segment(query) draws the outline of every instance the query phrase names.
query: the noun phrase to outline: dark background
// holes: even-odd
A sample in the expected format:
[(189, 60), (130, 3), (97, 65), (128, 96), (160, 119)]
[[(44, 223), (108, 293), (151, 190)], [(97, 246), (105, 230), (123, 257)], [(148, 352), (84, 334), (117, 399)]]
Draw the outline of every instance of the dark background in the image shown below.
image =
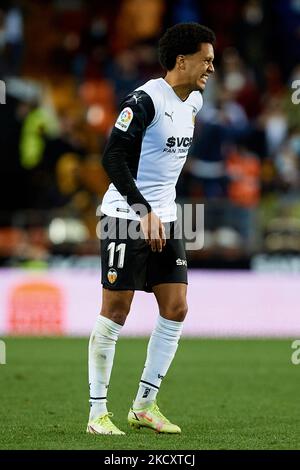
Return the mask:
[(287, 262), (288, 270), (298, 257), (300, 250), (299, 160), (300, 156), (300, 107), (292, 103), (292, 82), (300, 77), (300, 0), (256, 0), (196, 1), (130, 0), (102, 2), (77, 0), (59, 1), (20, 1), (0, 2), (0, 77), (6, 83), (6, 104), (0, 107), (0, 266), (51, 266), (66, 262), (70, 264), (98, 262), (99, 244), (96, 234), (96, 210), (106, 189), (108, 182), (101, 166), (101, 155), (118, 111), (118, 105), (123, 96), (149, 79), (164, 75), (157, 61), (157, 41), (166, 28), (178, 22), (195, 21), (211, 27), (217, 35), (215, 76), (208, 84), (204, 94), (205, 105), (197, 119), (194, 143), (177, 189), (178, 202), (205, 203), (205, 245), (203, 249), (189, 253), (190, 266), (213, 268), (244, 268), (263, 269), (267, 264)]

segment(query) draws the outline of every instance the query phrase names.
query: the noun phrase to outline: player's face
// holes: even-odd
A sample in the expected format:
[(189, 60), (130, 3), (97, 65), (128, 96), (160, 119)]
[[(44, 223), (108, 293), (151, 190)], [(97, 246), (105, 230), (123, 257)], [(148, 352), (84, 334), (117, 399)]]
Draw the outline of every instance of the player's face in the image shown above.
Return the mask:
[(207, 81), (209, 77), (214, 71), (213, 61), (214, 59), (214, 50), (212, 45), (208, 43), (202, 43), (199, 51), (193, 54), (185, 55), (185, 65), (186, 77), (190, 85), (192, 90), (197, 91), (195, 90), (204, 91)]

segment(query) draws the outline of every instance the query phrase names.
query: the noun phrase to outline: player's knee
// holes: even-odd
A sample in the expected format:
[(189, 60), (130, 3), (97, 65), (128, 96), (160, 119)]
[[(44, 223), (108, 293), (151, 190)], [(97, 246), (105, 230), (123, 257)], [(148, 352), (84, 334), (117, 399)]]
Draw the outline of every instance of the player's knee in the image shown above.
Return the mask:
[(182, 302), (178, 302), (170, 305), (163, 308), (161, 308), (160, 314), (165, 318), (171, 320), (180, 322), (184, 320), (188, 311), (187, 303), (183, 301)]
[(114, 322), (118, 324), (123, 325), (125, 322), (130, 309), (130, 303), (125, 301), (122, 301), (118, 300), (102, 307), (101, 314), (105, 316)]

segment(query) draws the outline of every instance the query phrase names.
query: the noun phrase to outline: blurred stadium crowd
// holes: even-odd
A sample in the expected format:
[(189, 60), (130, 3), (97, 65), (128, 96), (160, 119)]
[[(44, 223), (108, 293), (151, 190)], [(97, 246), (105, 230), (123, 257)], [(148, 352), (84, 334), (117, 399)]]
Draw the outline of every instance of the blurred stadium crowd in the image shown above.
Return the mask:
[(99, 242), (96, 236), (96, 210), (109, 182), (101, 166), (101, 154), (117, 114), (120, 101), (127, 93), (149, 79), (164, 76), (157, 60), (157, 41), (164, 29), (177, 22), (196, 21), (211, 27), (217, 34), (215, 77), (209, 81), (204, 97), (205, 105), (197, 118), (194, 143), (177, 189), (178, 199), (183, 202), (205, 203), (205, 245), (203, 250), (190, 253), (190, 265), (209, 267), (248, 267), (251, 256), (256, 253), (300, 253), (300, 107), (292, 103), (292, 82), (300, 78), (300, 0), (225, 0), (113, 0), (109, 2), (76, 0), (0, 1), (0, 77), (6, 83), (6, 105), (0, 107), (1, 134), (0, 213), (0, 265), (48, 264), (54, 256), (98, 255)]

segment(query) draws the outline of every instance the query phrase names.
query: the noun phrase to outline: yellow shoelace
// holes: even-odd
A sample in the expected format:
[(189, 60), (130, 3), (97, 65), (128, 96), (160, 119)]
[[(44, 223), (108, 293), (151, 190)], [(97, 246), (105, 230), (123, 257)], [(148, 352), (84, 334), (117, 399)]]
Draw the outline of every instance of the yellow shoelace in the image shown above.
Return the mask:
[(159, 417), (165, 424), (171, 424), (169, 420), (161, 413), (157, 404), (155, 403), (152, 408), (152, 409)]
[(97, 421), (100, 425), (104, 425), (107, 426), (109, 430), (113, 431), (119, 429), (111, 422), (110, 418), (113, 417), (113, 413), (109, 412), (108, 413), (96, 419), (96, 423)]

